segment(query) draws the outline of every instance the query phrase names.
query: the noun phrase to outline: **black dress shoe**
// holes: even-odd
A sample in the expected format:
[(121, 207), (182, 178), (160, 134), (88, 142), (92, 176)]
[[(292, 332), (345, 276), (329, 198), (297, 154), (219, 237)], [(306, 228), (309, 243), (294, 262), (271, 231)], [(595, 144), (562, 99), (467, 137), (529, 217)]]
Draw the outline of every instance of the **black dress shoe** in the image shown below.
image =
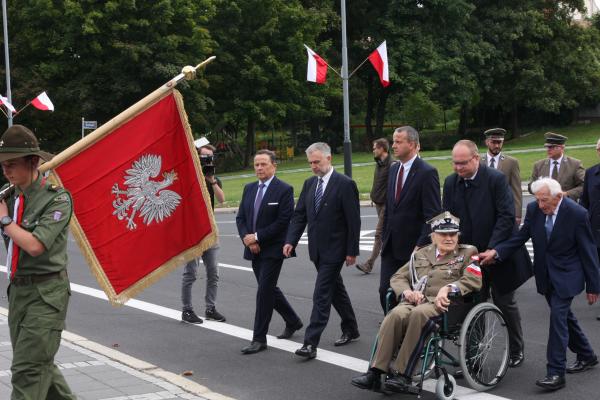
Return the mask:
[(295, 354), (301, 357), (307, 358), (308, 359), (312, 359), (316, 358), (317, 354), (317, 348), (312, 345), (308, 344), (304, 344), (301, 348), (295, 351)]
[(257, 341), (252, 341), (250, 345), (247, 346), (242, 348), (241, 351), (244, 354), (253, 354), (267, 349), (267, 347), (266, 343), (262, 343)]
[(347, 344), (354, 340), (358, 339), (361, 335), (357, 332), (353, 333), (342, 333), (342, 336), (338, 340), (334, 342), (334, 346), (342, 346)]
[(299, 330), (304, 326), (301, 322), (299, 324), (293, 327), (286, 326), (284, 330), (281, 334), (276, 337), (279, 339), (287, 339), (293, 336), (294, 333)]
[(523, 352), (519, 352), (519, 353), (510, 356), (508, 366), (512, 368), (513, 368), (521, 366), (524, 361), (524, 356)]
[(600, 315), (595, 318), (598, 320), (600, 320)]
[(566, 384), (564, 376), (553, 375), (551, 376), (547, 376), (543, 379), (536, 381), (536, 385), (548, 390), (557, 390), (563, 388)]
[(380, 391), (381, 387), (381, 374), (377, 373), (370, 369), (368, 372), (362, 375), (352, 378), (352, 385), (362, 389), (377, 391)]
[(585, 360), (578, 360), (571, 365), (566, 368), (566, 372), (569, 373), (576, 373), (583, 372), (593, 367), (598, 364), (598, 359), (595, 355), (592, 359), (584, 361)]
[(406, 393), (411, 383), (411, 380), (403, 375), (399, 374), (390, 374), (386, 380), (384, 386), (386, 390), (398, 393)]

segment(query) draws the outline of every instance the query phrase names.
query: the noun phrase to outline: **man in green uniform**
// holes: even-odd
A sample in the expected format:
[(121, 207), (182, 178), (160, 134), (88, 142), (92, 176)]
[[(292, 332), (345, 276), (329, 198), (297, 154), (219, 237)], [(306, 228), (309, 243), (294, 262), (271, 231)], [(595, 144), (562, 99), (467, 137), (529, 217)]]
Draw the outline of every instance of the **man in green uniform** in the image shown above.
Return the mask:
[[(423, 349), (424, 339), (433, 332), (443, 313), (447, 311), (450, 303), (448, 295), (451, 291), (465, 295), (481, 288), (481, 270), (478, 264), (478, 251), (474, 246), (458, 244), (459, 228), (459, 220), (447, 211), (430, 220), (432, 244), (413, 253), (411, 260), (392, 276), (390, 284), (399, 302), (386, 316), (379, 329), (377, 347), (371, 361), (369, 370), (364, 374), (352, 379), (352, 384), (360, 388), (378, 391), (381, 387), (381, 376), (387, 374), (385, 389), (396, 392), (405, 392), (411, 383), (415, 365)], [(400, 345), (397, 357), (393, 361), (393, 356)]]
[(68, 192), (49, 183), (37, 169), (41, 159), (47, 160), (52, 156), (40, 150), (36, 136), (24, 126), (16, 125), (6, 130), (0, 139), (0, 163), (4, 175), (14, 187), (14, 193), (4, 201), (0, 202), (0, 223), (7, 248), (7, 271), (10, 281), (8, 289), (9, 309), (8, 319), (13, 355), (11, 370), (12, 374), (12, 400), (76, 399), (54, 362), (54, 358), (60, 344), (61, 333), (64, 328), (70, 289), (66, 270), (68, 225), (72, 214), (72, 201)]

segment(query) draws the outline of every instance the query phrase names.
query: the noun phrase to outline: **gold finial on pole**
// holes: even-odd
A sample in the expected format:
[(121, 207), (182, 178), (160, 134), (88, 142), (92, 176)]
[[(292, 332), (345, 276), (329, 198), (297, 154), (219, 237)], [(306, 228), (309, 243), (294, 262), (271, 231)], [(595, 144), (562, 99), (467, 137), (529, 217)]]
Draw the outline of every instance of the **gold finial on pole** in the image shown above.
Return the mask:
[(194, 67), (189, 65), (184, 67), (183, 68), (181, 73), (183, 74), (186, 80), (191, 80), (195, 79), (197, 70), (202, 67), (213, 61), (216, 57), (212, 56), (207, 59), (201, 63)]

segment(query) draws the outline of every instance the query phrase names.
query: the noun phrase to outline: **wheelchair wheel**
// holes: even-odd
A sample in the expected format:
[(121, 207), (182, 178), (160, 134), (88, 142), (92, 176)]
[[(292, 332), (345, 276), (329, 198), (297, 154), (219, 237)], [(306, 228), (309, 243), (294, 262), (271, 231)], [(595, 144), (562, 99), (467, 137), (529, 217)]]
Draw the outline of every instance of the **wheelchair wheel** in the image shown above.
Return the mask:
[(509, 339), (506, 323), (499, 309), (491, 303), (481, 303), (474, 307), (468, 314), (462, 324), (459, 341), (459, 360), (464, 376), (470, 387), (478, 391), (486, 391), (496, 386), (502, 379), (507, 371), (509, 358)]
[(455, 396), (456, 383), (455, 378), (451, 375), (447, 374), (448, 381), (446, 382), (446, 374), (441, 374), (437, 381), (436, 388), (436, 397), (441, 400), (453, 400)]

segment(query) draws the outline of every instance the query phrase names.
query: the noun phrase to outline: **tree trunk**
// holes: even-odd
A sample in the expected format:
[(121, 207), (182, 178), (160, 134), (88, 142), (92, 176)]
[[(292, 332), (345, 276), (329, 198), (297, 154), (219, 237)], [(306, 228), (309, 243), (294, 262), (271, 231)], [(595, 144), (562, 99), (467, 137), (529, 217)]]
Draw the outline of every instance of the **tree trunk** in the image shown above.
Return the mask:
[(468, 127), (469, 111), (469, 107), (468, 103), (464, 102), (461, 106), (459, 123), (458, 130), (460, 137), (465, 137), (467, 132)]
[(316, 118), (311, 118), (309, 123), (310, 125), (310, 132), (311, 142), (315, 142), (319, 141), (320, 137), (320, 129), (319, 120)]
[(386, 106), (387, 100), (389, 94), (389, 90), (386, 88), (382, 88), (377, 106), (376, 121), (375, 134), (378, 138), (383, 137), (383, 128), (385, 117)]
[(249, 166), (252, 155), (255, 150), (255, 122), (252, 117), (248, 117), (247, 125), (246, 142), (246, 147), (244, 157), (244, 167)]
[(518, 122), (518, 106), (517, 104), (513, 104), (511, 114), (511, 128), (512, 138), (516, 138), (520, 136)]
[(366, 110), (365, 119), (366, 135), (368, 143), (372, 143), (375, 139), (373, 131), (372, 120), (374, 104), (373, 85), (373, 74), (369, 73), (368, 77), (367, 86), (367, 106)]

